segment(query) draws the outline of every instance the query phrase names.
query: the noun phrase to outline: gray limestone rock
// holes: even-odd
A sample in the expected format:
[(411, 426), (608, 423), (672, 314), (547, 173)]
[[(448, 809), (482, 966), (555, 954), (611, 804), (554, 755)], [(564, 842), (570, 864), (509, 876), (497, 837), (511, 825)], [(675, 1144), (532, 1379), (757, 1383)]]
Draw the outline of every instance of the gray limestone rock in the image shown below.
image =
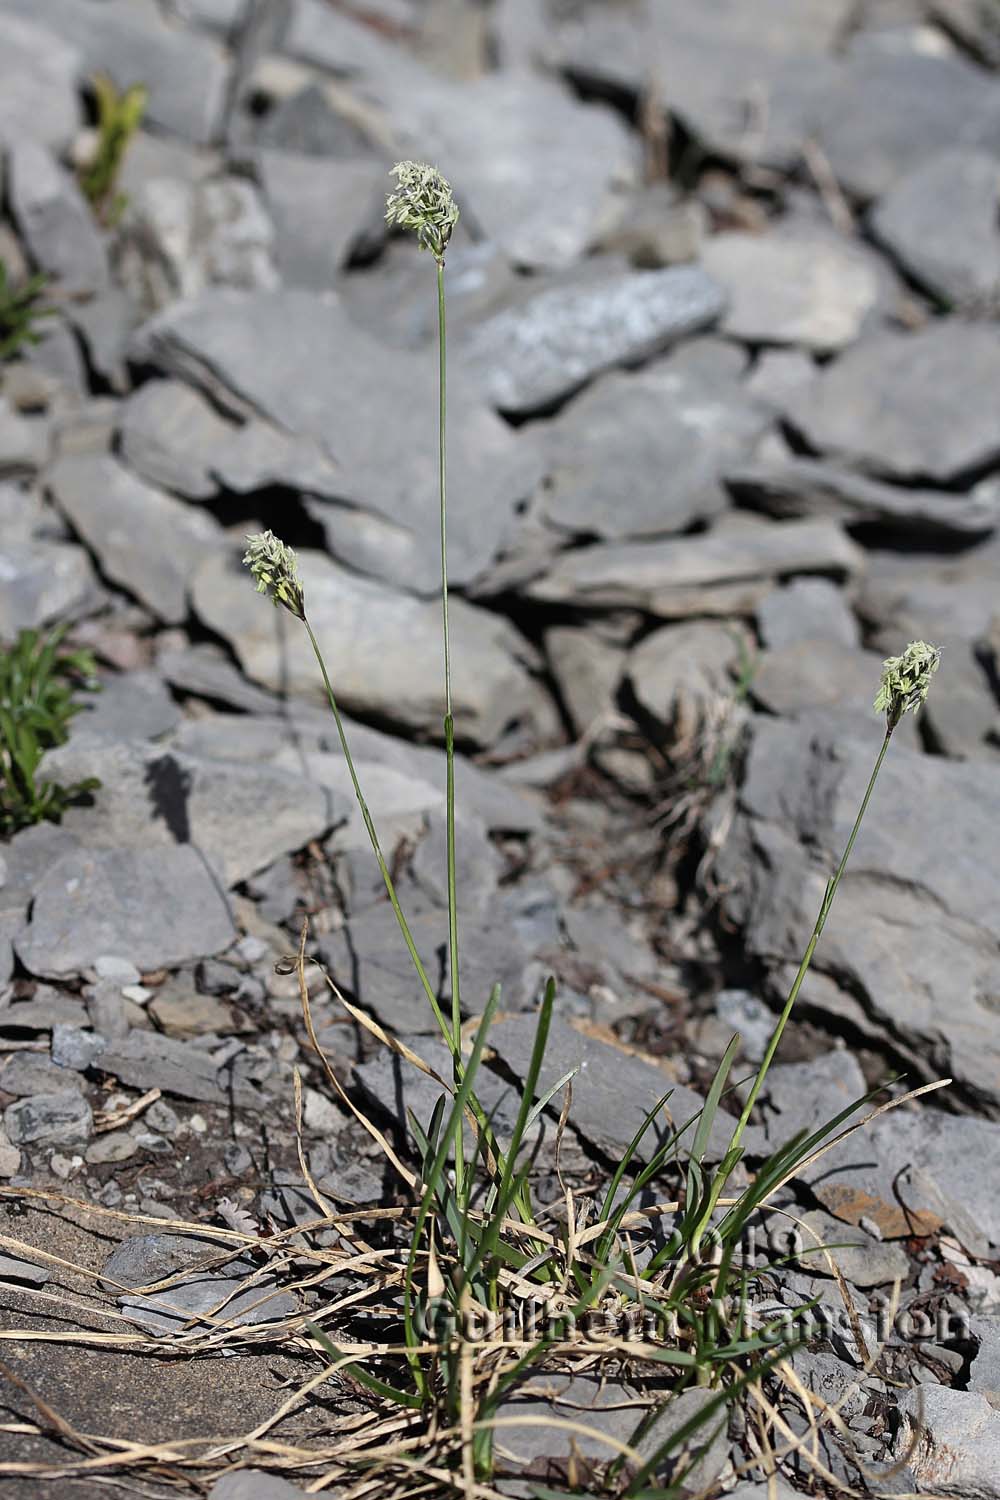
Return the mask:
[(995, 1410), (1000, 1411), (1000, 1317), (977, 1317), (972, 1322), (970, 1332), (978, 1345), (969, 1370), (969, 1389), (984, 1397)]
[(277, 701), (273, 695), (251, 684), (240, 672), (223, 649), (210, 642), (198, 642), (189, 646), (163, 651), (157, 658), (157, 668), (170, 685), (182, 692), (223, 704), (246, 714), (268, 714), (273, 712)]
[(768, 523), (744, 516), (725, 519), (704, 535), (661, 541), (598, 545), (562, 554), (543, 576), (527, 584), (524, 593), (540, 601), (594, 608), (638, 608), (667, 619), (694, 614), (746, 613), (756, 607), (778, 578), (804, 573), (831, 574), (839, 578), (855, 576), (863, 567), (863, 554), (834, 522), (821, 520)]
[(30, 973), (56, 978), (79, 973), (101, 954), (111, 951), (126, 953), (145, 971), (219, 953), (235, 938), (235, 930), (225, 897), (203, 856), (189, 844), (137, 850), (113, 849), (69, 853), (50, 866), (35, 888), (31, 922), (16, 941), (16, 953)]
[(220, 547), (221, 529), (212, 517), (185, 505), (135, 477), (109, 454), (71, 454), (58, 459), (47, 474), (47, 483), (60, 508), (98, 556), (104, 573), (129, 591), (162, 620), (173, 624), (186, 618), (189, 583), (206, 556)]
[(879, 654), (849, 647), (840, 642), (827, 639), (797, 639), (784, 646), (761, 652), (756, 659), (750, 692), (755, 702), (774, 714), (793, 717), (820, 709), (844, 709), (853, 713), (867, 712), (872, 696), (872, 684), (877, 685), (881, 677), (882, 659)]
[(769, 421), (768, 413), (733, 382), (722, 382), (677, 369), (667, 360), (635, 374), (612, 373), (597, 380), (539, 431), (548, 473), (537, 503), (542, 516), (560, 531), (618, 541), (682, 532), (695, 522), (712, 519), (727, 507), (727, 498), (720, 479), (723, 468), (749, 457)]
[(275, 1474), (260, 1470), (242, 1470), (222, 1476), (213, 1486), (207, 1500), (298, 1500), (303, 1491)]
[(22, 629), (39, 627), (57, 619), (79, 617), (100, 602), (101, 591), (88, 553), (80, 546), (42, 540), (20, 540), (15, 539), (0, 543), (0, 635), (11, 640)]
[(148, 746), (133, 740), (91, 738), (82, 733), (48, 753), (43, 764), (48, 775), (70, 782), (96, 774), (103, 786), (94, 808), (68, 810), (64, 825), (92, 849), (131, 849), (136, 851), (194, 845), (230, 888), (271, 863), (281, 854), (301, 848), (347, 816), (351, 804), (291, 769), (187, 756), (167, 746)]
[(60, 1068), (82, 1072), (91, 1067), (105, 1048), (106, 1042), (102, 1036), (79, 1027), (56, 1022), (53, 1026), (51, 1050), (53, 1063)]
[(660, 730), (669, 729), (679, 741), (695, 732), (709, 708), (721, 698), (732, 698), (733, 676), (747, 650), (746, 632), (732, 622), (695, 622), (656, 629), (629, 653), (625, 672), (641, 709)]
[(853, 650), (861, 643), (858, 622), (845, 597), (844, 592), (828, 580), (819, 578), (801, 578), (769, 593), (756, 610), (757, 623), (763, 645), (772, 649), (787, 647), (804, 640), (826, 640)]
[[(777, 517), (827, 516), (842, 518), (846, 523), (873, 522), (905, 539), (918, 535), (931, 539), (969, 540), (993, 532), (1000, 523), (1000, 505), (994, 495), (974, 491), (964, 494), (886, 483), (819, 460), (789, 456), (758, 460), (726, 469), (725, 482), (736, 498)], [(793, 405), (800, 393), (789, 392)]]
[(241, 1053), (238, 1044), (230, 1062), (220, 1066), (203, 1046), (194, 1041), (167, 1037), (154, 1032), (134, 1030), (124, 1037), (113, 1040), (102, 1054), (98, 1065), (102, 1071), (139, 1090), (161, 1088), (164, 1093), (212, 1104), (225, 1104), (231, 1101), (248, 1108), (259, 1108), (269, 1096), (237, 1070)]
[(120, 91), (140, 80), (150, 89), (146, 117), (147, 123), (196, 144), (214, 139), (221, 123), (229, 70), (222, 48), (206, 38), (159, 20), (150, 7), (139, 8), (130, 0), (2, 0), (5, 30), (8, 15), (39, 24), (78, 51), (82, 61), (81, 76), (104, 70)]
[(602, 640), (593, 629), (554, 625), (545, 635), (545, 649), (550, 668), (558, 687), (560, 698), (577, 734), (582, 735), (603, 715), (609, 715), (613, 710), (625, 663), (625, 653), (622, 647)]
[(855, 241), (844, 239), (815, 226), (792, 224), (763, 235), (740, 232), (721, 233), (706, 240), (700, 264), (728, 295), (728, 306), (721, 320), (722, 332), (751, 344), (794, 344), (823, 354), (838, 350), (855, 341), (885, 301), (886, 276), (876, 257)]
[(912, 49), (866, 50), (860, 48), (848, 54), (832, 86), (815, 102), (814, 119), (818, 141), (838, 179), (849, 192), (865, 200), (879, 197), (925, 159), (949, 147), (972, 147), (995, 153), (1000, 141), (1000, 82), (958, 55), (930, 56)]
[(263, 150), (258, 153), (257, 164), (263, 196), (275, 226), (275, 265), (284, 284), (320, 291), (333, 287), (359, 240), (371, 237), (371, 228), (383, 217), (387, 177), (381, 162), (365, 160), (336, 160), (286, 151)]
[(800, 1265), (815, 1276), (834, 1276), (821, 1246), (830, 1247), (829, 1252), (842, 1275), (855, 1286), (864, 1289), (883, 1285), (898, 1280), (904, 1283), (910, 1272), (909, 1258), (902, 1247), (891, 1241), (882, 1242), (857, 1226), (847, 1229), (842, 1222), (823, 1210), (811, 1210), (801, 1216), (801, 1242)]
[(890, 188), (873, 209), (870, 220), (872, 232), (913, 279), (948, 306), (994, 312), (1000, 304), (1000, 172), (995, 153), (956, 146), (923, 160)]
[(229, 1277), (205, 1273), (196, 1278), (178, 1280), (167, 1288), (147, 1295), (119, 1298), (119, 1307), (124, 1318), (151, 1333), (161, 1335), (178, 1332), (190, 1321), (196, 1327), (213, 1327), (261, 1324), (285, 1319), (295, 1314), (299, 1304), (294, 1293), (280, 1289), (272, 1278)]
[(160, 678), (155, 672), (145, 669), (138, 670), (102, 679), (99, 693), (86, 699), (83, 707), (72, 723), (71, 734), (107, 740), (159, 740), (175, 728), (180, 720), (180, 712)]
[(0, 1278), (30, 1285), (36, 1287), (43, 1286), (51, 1276), (51, 1270), (11, 1255), (0, 1253)]
[(23, 17), (9, 15), (4, 18), (4, 85), (0, 102), (0, 142), (5, 143), (25, 138), (32, 139), (56, 152), (61, 152), (69, 145), (78, 127), (81, 113), (76, 84), (81, 71), (81, 58), (75, 47), (61, 36), (58, 30), (35, 24), (26, 10)]
[(558, 403), (600, 372), (651, 357), (684, 336), (713, 324), (725, 308), (725, 296), (717, 284), (697, 268), (683, 266), (648, 272), (610, 272), (577, 285), (553, 286), (490, 318), (469, 332), (459, 348), (462, 362), (495, 406), (510, 415), (530, 415)]
[(787, 416), (816, 449), (846, 461), (853, 467), (899, 480), (952, 483), (997, 461), (1000, 450), (992, 393), (1000, 377), (1000, 347), (990, 327), (948, 319), (934, 322), (916, 333), (887, 332), (860, 343), (830, 365), (800, 398), (788, 402)]
[(230, 442), (234, 425), (222, 417), (198, 392), (180, 382), (153, 379), (146, 382), (122, 403), (118, 433), (121, 456), (129, 468), (146, 480), (195, 501), (215, 496), (219, 486), (212, 473), (213, 456)]
[(176, 298), (191, 299), (212, 286), (228, 286), (250, 290), (275, 287), (279, 279), (273, 263), (274, 228), (254, 184), (244, 179), (230, 176), (205, 178), (153, 177), (143, 183), (130, 197), (123, 228), (132, 259), (124, 258), (123, 276), (137, 302), (160, 307)]
[[(218, 402), (242, 415), (256, 412), (294, 435), (314, 439), (337, 470), (321, 493), (342, 503), (319, 513), (332, 551), (352, 567), (421, 593), (435, 592), (440, 566), (437, 535), (437, 385), (426, 357), (382, 348), (352, 322), (336, 297), (295, 289), (251, 295), (221, 290), (164, 312), (141, 329), (134, 344), (138, 355), (199, 384)], [(475, 391), (458, 382), (450, 411), (450, 484), (467, 502), (453, 513), (449, 542), (449, 568), (456, 587), (470, 581), (493, 560), (504, 540), (518, 500), (531, 491), (538, 476), (537, 461)]]
[(7, 1136), (13, 1144), (20, 1146), (36, 1146), (79, 1143), (86, 1140), (92, 1127), (92, 1114), (90, 1106), (77, 1088), (68, 1088), (62, 1091), (31, 1096), (16, 1101), (4, 1111), (3, 1123)]
[(105, 250), (92, 213), (73, 177), (57, 161), (45, 147), (32, 139), (17, 140), (7, 152), (11, 214), (29, 249), (36, 265), (53, 279), (68, 297), (99, 292), (107, 285), (109, 273)]
[[(312, 628), (327, 652), (340, 704), (347, 710), (406, 727), (425, 736), (440, 736), (444, 707), (439, 659), (440, 607), (347, 572), (318, 552), (302, 551), (299, 560)], [(247, 675), (269, 688), (325, 700), (314, 653), (302, 628), (283, 612), (275, 611), (257, 596), (245, 571), (234, 557), (210, 556), (194, 578), (193, 599), (200, 618), (230, 641)], [(504, 619), (454, 598), (452, 602), (452, 627), (463, 646), (453, 662), (454, 709), (458, 738), (482, 745), (494, 742), (509, 723), (533, 717), (537, 690), (521, 661), (532, 658), (530, 649)]]
[[(703, 1100), (685, 1085), (673, 1084), (669, 1074), (649, 1061), (580, 1032), (563, 1020), (554, 1018), (538, 1087), (540, 1093), (575, 1066), (570, 1120), (580, 1135), (617, 1163), (645, 1117), (661, 1097), (673, 1089), (669, 1100), (637, 1149), (638, 1160), (647, 1160), (664, 1136), (689, 1124), (700, 1108)], [(525, 1077), (538, 1022), (533, 1014), (499, 1019), (489, 1030), (489, 1044), (513, 1078)], [(711, 1159), (719, 1159), (728, 1146), (735, 1122), (721, 1108), (710, 1133), (708, 1152)], [(747, 1151), (756, 1151), (760, 1144), (759, 1132), (751, 1126), (743, 1137)], [(694, 1140), (695, 1123), (681, 1136), (680, 1153)]]
[[(638, 179), (639, 162), (636, 145), (620, 118), (607, 105), (581, 102), (560, 79), (515, 71), (492, 73), (445, 88), (439, 83), (392, 103), (394, 112), (405, 114), (407, 136), (420, 143), (429, 160), (441, 161), (479, 235), (496, 243), (515, 264), (537, 269), (560, 269), (574, 265), (591, 244), (615, 194)], [(525, 160), (532, 163), (530, 174), (522, 171)]]
[[(986, 762), (953, 763), (894, 744), (882, 769), (876, 793), (876, 815), (864, 823), (813, 964), (815, 971), (832, 974), (854, 996), (858, 1012), (887, 1026), (912, 1055), (918, 1077), (950, 1076), (992, 1111), (1000, 1110), (1000, 1054), (990, 1016), (1000, 985), (1000, 964), (996, 958), (997, 914), (988, 897), (996, 855), (988, 831), (1000, 788), (1000, 766)], [(809, 936), (826, 880), (847, 839), (871, 771), (880, 735), (860, 736), (854, 725), (839, 730), (804, 716), (797, 724), (762, 720), (757, 727), (741, 795), (754, 854), (732, 872), (750, 948), (762, 957), (794, 968)], [(721, 854), (722, 878), (740, 846), (739, 824), (730, 849)]]
[[(81, 1087), (77, 1079), (57, 1065), (57, 1061), (40, 1054), (15, 1052), (8, 1055), (0, 1065), (0, 1091), (17, 1098), (63, 1092), (67, 1089)], [(9, 1007), (2, 1012), (5, 1018), (11, 1017), (11, 1011)]]
[(550, 3), (544, 23), (529, 0), (506, 0), (498, 20), (508, 56), (527, 55), (585, 81), (639, 98), (651, 86), (708, 154), (787, 168), (797, 160), (816, 120), (817, 104), (838, 76), (839, 67), (828, 55), (850, 15), (847, 0), (810, 0), (791, 9), (781, 0), (766, 0), (749, 10), (730, 0), (708, 8), (696, 0), (677, 0), (668, 7), (582, 6), (569, 11)]
[[(399, 1033), (437, 1033), (437, 1023), (413, 965), (391, 907), (384, 901), (352, 916), (347, 927), (319, 939), (317, 951), (338, 987), (353, 995), (386, 1026)], [(498, 925), (496, 908), (481, 916), (468, 912), (463, 928), (461, 991), (464, 1006), (475, 1014), (483, 1008), (494, 984), (502, 984), (504, 1005), (515, 1010), (532, 1001), (528, 948), (509, 927)], [(425, 971), (446, 1013), (450, 1014), (450, 989), (447, 921), (440, 907), (414, 914), (411, 906), (407, 920)]]
[(49, 438), (48, 421), (36, 416), (24, 416), (14, 409), (6, 399), (0, 397), (0, 474), (11, 476), (30, 475), (43, 466), (48, 455)]
[(925, 1385), (905, 1393), (898, 1404), (902, 1418), (894, 1450), (900, 1458), (905, 1456), (918, 1493), (955, 1498), (959, 1500), (996, 1500), (1000, 1493), (1000, 1414), (978, 1393), (934, 1385)]

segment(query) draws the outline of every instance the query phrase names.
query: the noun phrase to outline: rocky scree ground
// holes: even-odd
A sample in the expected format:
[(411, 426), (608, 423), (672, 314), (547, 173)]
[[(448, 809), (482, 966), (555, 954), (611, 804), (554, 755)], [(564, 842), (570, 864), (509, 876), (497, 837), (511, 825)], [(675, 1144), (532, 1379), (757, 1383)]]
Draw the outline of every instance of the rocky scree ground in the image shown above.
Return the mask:
[[(158, 1331), (205, 1310), (205, 1280), (182, 1281), (163, 1305), (127, 1291), (187, 1265), (190, 1248), (157, 1219), (287, 1226), (313, 1214), (296, 1159), (291, 1069), (303, 1070), (306, 1156), (317, 1184), (341, 1207), (391, 1202), (396, 1190), (354, 1119), (332, 1099), (303, 1032), (295, 976), (274, 972), (308, 915), (311, 947), (340, 986), (384, 1026), (430, 1054), (433, 1028), (386, 905), (307, 643), (253, 592), (239, 561), (244, 533), (269, 525), (298, 550), (313, 625), (327, 652), (361, 774), (426, 962), (448, 995), (437, 570), (435, 313), (429, 264), (381, 223), (388, 165), (401, 154), (434, 160), (453, 183), (463, 216), (449, 255), (451, 536), (464, 992), (474, 1012), (499, 978), (506, 1012), (489, 1066), (499, 1094), (524, 1069), (532, 1008), (548, 971), (560, 982), (553, 1068), (584, 1064), (563, 1151), (578, 1181), (598, 1180), (658, 1091), (696, 1101), (734, 1029), (748, 1064), (759, 1058), (864, 786), (879, 734), (869, 707), (882, 657), (919, 635), (945, 649), (927, 712), (902, 725), (748, 1143), (750, 1159), (895, 1073), (955, 1081), (928, 1106), (891, 1112), (795, 1186), (787, 1204), (835, 1241), (861, 1323), (896, 1276), (911, 1326), (861, 1378), (850, 1325), (797, 1358), (805, 1384), (845, 1401), (850, 1443), (831, 1433), (822, 1460), (835, 1479), (865, 1491), (864, 1467), (908, 1459), (881, 1487), (986, 1500), (1000, 1494), (1000, 1031), (1000, 436), (995, 395), (1000, 379), (1000, 30), (986, 0), (761, 0), (755, 7), (375, 0), (349, 7), (312, 0), (0, 0), (1, 258), (12, 281), (42, 270), (55, 313), (0, 373), (0, 637), (58, 622), (99, 657), (103, 687), (45, 766), (58, 781), (101, 778), (90, 802), (0, 848), (0, 1168), (4, 1233), (114, 1280), (125, 1327)], [(138, 1377), (128, 1356), (21, 1341), (0, 1352), (56, 1406), (89, 1430), (113, 1407), (123, 1436), (154, 1409), (165, 1433), (242, 1423), (262, 1375), (242, 1356)], [(122, 221), (99, 229), (73, 176), (88, 141), (89, 76), (149, 87), (148, 114), (124, 161)], [(384, 1124), (425, 1099), (335, 1004), (316, 971), (314, 1020), (339, 1078)], [(0, 1257), (8, 1323), (45, 1327), (44, 1291), (75, 1285), (59, 1262)], [(774, 1285), (778, 1302), (837, 1301), (835, 1284), (811, 1258)], [(705, 1483), (750, 1500), (760, 1475), (731, 1487), (745, 1439), (734, 1431), (714, 1446)], [(53, 1190), (143, 1219), (123, 1242), (121, 1220), (53, 1215), (28, 1189)], [(277, 1477), (231, 1475), (211, 1491), (216, 1500), (295, 1494)], [(59, 1456), (42, 1437), (16, 1439), (25, 1458)], [(249, 1303), (244, 1262), (218, 1272)], [(268, 1317), (299, 1305), (275, 1282)], [(295, 1368), (275, 1354), (269, 1394)], [(35, 1494), (34, 1480), (5, 1479), (5, 1494)]]

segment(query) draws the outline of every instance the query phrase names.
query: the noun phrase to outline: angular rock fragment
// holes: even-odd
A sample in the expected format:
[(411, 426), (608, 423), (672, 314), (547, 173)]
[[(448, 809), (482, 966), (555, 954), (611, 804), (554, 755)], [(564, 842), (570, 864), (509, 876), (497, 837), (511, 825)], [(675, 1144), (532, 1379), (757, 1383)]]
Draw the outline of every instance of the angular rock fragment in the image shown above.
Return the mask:
[[(298, 556), (311, 624), (323, 647), (338, 699), (345, 709), (409, 728), (425, 736), (440, 735), (444, 709), (440, 664), (440, 607), (346, 572), (320, 553), (304, 551)], [(291, 691), (325, 702), (322, 680), (306, 634), (291, 618), (270, 608), (255, 593), (247, 573), (235, 558), (209, 558), (194, 579), (194, 604), (201, 618), (230, 641), (247, 675), (275, 691)], [(455, 598), (452, 603), (452, 628), (463, 644), (453, 663), (454, 711), (459, 738), (478, 744), (492, 743), (510, 722), (532, 718), (537, 690), (521, 661), (532, 654), (507, 621)]]
[(873, 233), (912, 278), (933, 295), (951, 307), (991, 313), (1000, 304), (1000, 170), (995, 153), (955, 146), (924, 159), (891, 187), (874, 208), (869, 219)]
[(694, 614), (748, 613), (760, 602), (776, 578), (803, 573), (820, 573), (851, 577), (863, 568), (863, 554), (833, 521), (800, 521), (766, 525), (743, 516), (721, 522), (708, 534), (665, 541), (593, 546), (562, 554), (542, 577), (528, 583), (523, 592), (537, 601), (603, 608), (634, 607), (668, 619)]
[(186, 962), (224, 950), (236, 935), (225, 897), (204, 857), (189, 844), (140, 850), (112, 849), (71, 853), (56, 861), (36, 886), (31, 922), (16, 941), (17, 954), (29, 972), (52, 979), (78, 974), (105, 952), (124, 952), (145, 971)]
[(786, 408), (789, 419), (818, 451), (835, 456), (854, 468), (898, 480), (950, 484), (976, 473), (1000, 459), (1000, 444), (993, 393), (1000, 378), (1000, 346), (989, 326), (942, 319), (915, 333), (885, 332), (852, 347)]
[(98, 557), (104, 573), (131, 592), (165, 623), (177, 623), (186, 617), (188, 588), (196, 570), (207, 554), (219, 548), (222, 530), (212, 517), (192, 509), (135, 477), (110, 455), (90, 453), (61, 456), (48, 472), (47, 483), (58, 504)]
[(461, 359), (488, 398), (500, 410), (512, 416), (528, 416), (555, 405), (602, 371), (651, 357), (684, 336), (714, 323), (726, 306), (723, 291), (700, 268), (683, 266), (648, 272), (612, 272), (579, 285), (553, 286), (516, 306), (500, 312), (470, 331), (461, 345)]

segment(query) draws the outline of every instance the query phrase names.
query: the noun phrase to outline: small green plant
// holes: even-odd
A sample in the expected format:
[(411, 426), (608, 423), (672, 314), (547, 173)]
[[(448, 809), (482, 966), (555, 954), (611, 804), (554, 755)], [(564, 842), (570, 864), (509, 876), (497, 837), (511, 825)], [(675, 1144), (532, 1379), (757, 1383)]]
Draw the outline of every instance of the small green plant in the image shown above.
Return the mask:
[(101, 786), (95, 777), (67, 786), (35, 778), (44, 751), (67, 741), (69, 720), (84, 706), (73, 698), (75, 689), (96, 690), (96, 666), (92, 654), (84, 649), (58, 654), (58, 648), (66, 630), (61, 628), (53, 631), (44, 640), (36, 630), (22, 630), (12, 648), (0, 649), (0, 836), (9, 837), (21, 828), (47, 820), (57, 822), (69, 804)]
[(92, 80), (97, 107), (97, 143), (92, 161), (80, 172), (80, 185), (99, 222), (106, 227), (113, 227), (119, 220), (127, 204), (127, 196), (117, 191), (117, 184), (128, 147), (143, 118), (148, 100), (148, 91), (144, 85), (136, 83), (120, 94), (106, 74), (96, 74)]
[(39, 272), (19, 286), (13, 285), (6, 265), (0, 260), (0, 361), (11, 359), (17, 355), (25, 345), (38, 344), (42, 336), (37, 327), (39, 319), (51, 315), (53, 310), (39, 304), (49, 278)]
[[(449, 185), (431, 166), (404, 161), (394, 168), (398, 186), (387, 202), (388, 223), (413, 231), (436, 262), (439, 323), (439, 494), (444, 663), (450, 1013), (446, 1013), (419, 957), (355, 769), (327, 666), (311, 626), (294, 552), (269, 531), (248, 537), (244, 560), (261, 592), (303, 624), (316, 658), (358, 802), (393, 912), (451, 1059), (450, 1082), (345, 1000), (349, 1015), (405, 1060), (435, 1079), (442, 1092), (429, 1120), (409, 1119), (419, 1158), (418, 1171), (408, 1169), (375, 1126), (361, 1118), (416, 1200), (405, 1220), (408, 1239), (382, 1262), (383, 1288), (392, 1306), (402, 1292), (395, 1342), (343, 1347), (320, 1325), (330, 1316), (322, 1307), (305, 1326), (334, 1365), (380, 1404), (423, 1426), (424, 1438), (358, 1461), (389, 1468), (409, 1494), (483, 1493), (494, 1474), (494, 1436), (504, 1425), (503, 1401), (532, 1369), (577, 1360), (624, 1359), (647, 1372), (648, 1408), (627, 1445), (592, 1471), (586, 1492), (631, 1500), (677, 1500), (697, 1453), (679, 1473), (672, 1463), (682, 1445), (725, 1422), (726, 1407), (781, 1364), (800, 1342), (785, 1329), (747, 1325), (750, 1286), (766, 1271), (739, 1256), (749, 1222), (807, 1160), (813, 1161), (865, 1121), (842, 1128), (870, 1093), (814, 1133), (801, 1132), (758, 1167), (748, 1184), (732, 1191), (747, 1124), (817, 946), (894, 730), (904, 713), (919, 709), (938, 663), (938, 651), (919, 641), (886, 663), (875, 708), (886, 716), (884, 740), (843, 857), (827, 885), (816, 926), (764, 1056), (717, 1166), (708, 1150), (740, 1042), (733, 1036), (697, 1115), (677, 1127), (666, 1112), (670, 1091), (651, 1104), (589, 1224), (568, 1190), (565, 1222), (547, 1224), (532, 1204), (533, 1128), (573, 1075), (541, 1087), (541, 1072), (555, 1004), (554, 983), (546, 985), (513, 1129), (502, 1146), (473, 1088), (501, 996), (494, 987), (465, 1052), (459, 981), (458, 908), (455, 854), (455, 782), (446, 541), (444, 256), (458, 213)], [(497, 1330), (504, 1311), (531, 1294), (547, 1308), (541, 1335), (509, 1339)], [(650, 1449), (651, 1435), (677, 1393), (699, 1386), (705, 1398), (695, 1415)], [(619, 1328), (629, 1308), (655, 1330), (640, 1339), (588, 1334), (590, 1316), (611, 1317)], [(284, 966), (297, 969), (307, 1030), (316, 1045), (309, 1009), (304, 926), (298, 956)], [(637, 1208), (644, 1190), (667, 1177), (675, 1196), (649, 1210)], [(532, 1486), (538, 1500), (585, 1492), (571, 1478), (569, 1491)], [(657, 1226), (669, 1215), (673, 1222), (665, 1241)]]

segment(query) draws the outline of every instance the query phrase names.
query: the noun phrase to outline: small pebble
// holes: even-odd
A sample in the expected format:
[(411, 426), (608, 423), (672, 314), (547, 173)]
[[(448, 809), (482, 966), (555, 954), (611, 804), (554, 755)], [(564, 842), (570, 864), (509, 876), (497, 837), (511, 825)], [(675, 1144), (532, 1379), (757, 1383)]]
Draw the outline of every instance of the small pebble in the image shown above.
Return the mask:
[(144, 1007), (152, 997), (155, 991), (140, 984), (123, 986), (121, 993), (123, 998)]
[(57, 1022), (53, 1026), (51, 1048), (52, 1061), (61, 1067), (81, 1072), (86, 1070), (105, 1049), (107, 1044), (104, 1037), (79, 1027)]
[(77, 1154), (70, 1158), (58, 1152), (52, 1154), (49, 1160), (49, 1166), (51, 1171), (62, 1180), (66, 1180), (83, 1165), (83, 1158)]
[(98, 980), (111, 980), (121, 985), (137, 985), (141, 977), (140, 971), (128, 960), (114, 955), (102, 955), (94, 960), (93, 971)]
[(252, 1168), (253, 1164), (251, 1154), (244, 1145), (237, 1143), (230, 1143), (224, 1150), (224, 1162), (228, 1173), (234, 1177), (241, 1176)]
[(152, 1130), (166, 1136), (171, 1136), (177, 1133), (180, 1126), (180, 1120), (177, 1114), (164, 1100), (160, 1099), (153, 1102), (146, 1110), (142, 1118), (145, 1124)]
[(264, 958), (269, 952), (269, 945), (258, 937), (248, 934), (239, 940), (235, 945), (233, 950), (245, 963), (254, 964)]
[(139, 1144), (127, 1131), (119, 1130), (110, 1132), (94, 1140), (87, 1148), (84, 1159), (91, 1165), (126, 1161), (135, 1155), (139, 1149)]
[(189, 1117), (187, 1123), (190, 1130), (195, 1133), (201, 1135), (205, 1134), (208, 1129), (208, 1124), (204, 1117), (199, 1113), (195, 1113)]

